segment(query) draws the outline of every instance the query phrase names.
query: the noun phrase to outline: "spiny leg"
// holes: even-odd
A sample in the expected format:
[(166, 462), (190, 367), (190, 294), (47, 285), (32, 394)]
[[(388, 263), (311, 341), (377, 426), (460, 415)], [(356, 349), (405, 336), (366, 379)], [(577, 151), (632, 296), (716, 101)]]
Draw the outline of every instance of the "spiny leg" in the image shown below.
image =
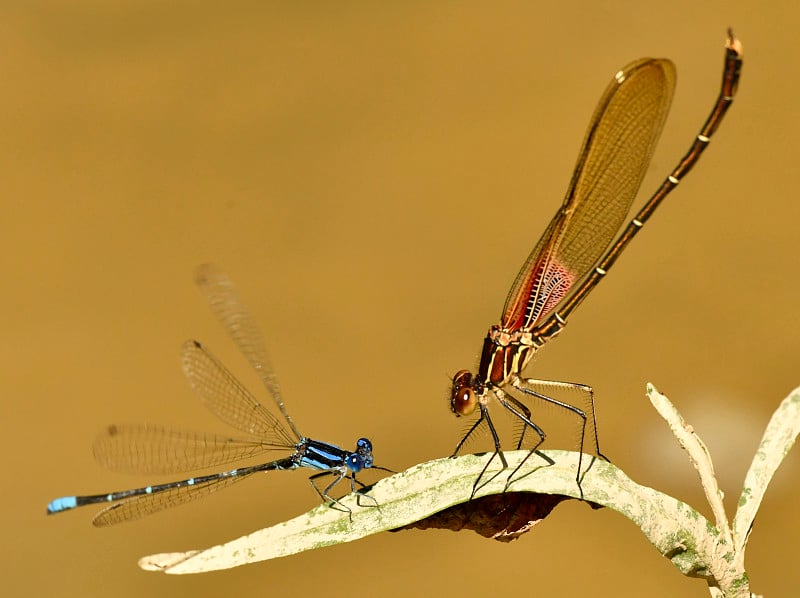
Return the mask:
[(555, 461), (545, 454), (538, 452), (538, 448), (546, 441), (546, 434), (543, 429), (532, 420), (530, 416), (530, 410), (514, 397), (510, 394), (504, 393), (503, 397), (498, 396), (499, 402), (515, 416), (523, 421), (523, 431), (520, 435), (520, 439), (517, 444), (517, 450), (521, 449), (525, 431), (528, 427), (535, 431), (539, 438), (522, 461), (520, 462), (508, 476), (503, 492), (507, 491), (515, 475), (526, 461), (535, 453), (536, 453), (546, 461), (548, 466), (555, 464)]
[[(481, 471), (474, 484), (470, 498), (470, 501), (474, 497), (478, 490), (490, 482), (504, 470), (508, 468), (508, 463), (501, 449), (500, 445), (499, 436), (489, 414), (488, 409), (482, 402), (480, 406), (481, 415), (476, 425), (471, 428), (470, 433), (474, 430), (478, 423), (485, 420), (489, 428), (494, 441), (495, 451), (492, 456), (487, 462)], [(494, 460), (498, 456), (502, 464), (502, 469), (488, 479), (483, 484), (481, 481), (489, 466)], [(497, 389), (498, 394), (502, 392)]]
[[(532, 396), (551, 404), (562, 408), (578, 416), (581, 421), (581, 426), (578, 467), (576, 473), (576, 483), (583, 494), (580, 480), (581, 476), (583, 455), (588, 418), (586, 412), (571, 404), (536, 391), (532, 387), (577, 391), (588, 395), (589, 401), (588, 405), (591, 412), (594, 435), (595, 453), (600, 456), (596, 422), (592, 389), (588, 386), (579, 384), (546, 380), (528, 379), (522, 380), (518, 378), (511, 381), (514, 388), (525, 394)], [(509, 476), (507, 486), (512, 483), (514, 476), (540, 445), (536, 445)]]
[[(355, 472), (350, 473), (351, 488), (352, 492), (356, 494), (356, 502), (359, 507), (377, 507), (380, 511), (380, 505), (376, 499), (368, 494), (366, 494), (361, 491), (367, 488), (368, 486), (356, 478)], [(373, 504), (364, 505), (361, 501), (362, 498), (368, 498)], [(356, 484), (362, 489), (357, 491), (355, 486)], [(378, 469), (385, 469), (383, 468), (375, 467)]]
[[(344, 478), (347, 476), (347, 470), (344, 468), (323, 471), (309, 477), (309, 481), (322, 500), (326, 502), (331, 501), (331, 507), (343, 512), (347, 512), (350, 518), (352, 518), (352, 510), (337, 499), (329, 495), (330, 490)], [(315, 481), (329, 475), (336, 477), (324, 490), (320, 490)], [(351, 480), (351, 486), (354, 484)]]
[[(450, 458), (455, 458), (466, 442), (475, 431), (485, 422), (486, 422), (494, 441), (495, 451), (490, 459), (484, 467), (475, 482), (473, 488), (470, 499), (470, 501), (477, 491), (481, 486), (480, 481), (489, 466), (494, 459), (498, 455), (505, 470), (508, 466), (507, 462), (500, 448), (500, 444), (499, 437), (484, 402), (479, 402), (479, 408), (480, 413), (479, 416), (459, 442)], [(488, 483), (494, 476), (490, 480), (485, 483)]]
[(516, 445), (516, 450), (520, 450), (523, 446), (525, 434), (528, 428), (533, 429), (539, 438), (532, 450), (535, 450), (545, 442), (546, 434), (542, 428), (532, 420), (530, 409), (510, 394), (504, 393), (498, 393), (498, 401), (517, 418), (523, 422), (522, 431)]
[[(589, 408), (585, 411), (570, 404), (560, 401), (555, 400), (548, 396), (544, 398), (549, 402), (557, 404), (577, 414), (588, 424), (587, 411), (591, 413), (591, 423), (593, 431), (594, 449), (594, 453), (606, 461), (611, 461), (599, 450), (599, 442), (597, 430), (595, 405), (592, 387), (584, 384), (569, 382), (547, 380), (531, 379), (519, 380), (519, 383), (542, 388), (547, 388), (571, 391), (576, 391), (587, 397), (585, 406)], [(520, 388), (521, 392), (526, 392), (524, 389)], [(583, 448), (583, 441), (581, 444)]]
[(468, 432), (463, 436), (457, 445), (450, 457), (452, 459), (457, 457), (459, 452), (468, 439), (471, 435), (480, 425), (483, 421), (482, 413), (474, 424), (470, 428)]

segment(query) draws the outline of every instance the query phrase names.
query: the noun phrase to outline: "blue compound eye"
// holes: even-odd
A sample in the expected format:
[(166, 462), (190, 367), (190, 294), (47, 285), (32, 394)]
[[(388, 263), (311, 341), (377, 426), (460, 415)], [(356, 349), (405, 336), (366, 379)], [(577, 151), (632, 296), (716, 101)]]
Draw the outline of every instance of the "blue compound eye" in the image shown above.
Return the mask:
[(357, 450), (360, 454), (364, 451), (371, 452), (373, 448), (372, 444), (370, 440), (366, 438), (360, 438), (357, 442)]
[[(347, 458), (346, 463), (347, 466), (352, 472), (356, 473), (362, 470), (365, 466), (365, 462), (364, 458), (356, 454), (352, 454)], [(370, 462), (370, 465), (366, 465), (368, 468), (371, 464)]]

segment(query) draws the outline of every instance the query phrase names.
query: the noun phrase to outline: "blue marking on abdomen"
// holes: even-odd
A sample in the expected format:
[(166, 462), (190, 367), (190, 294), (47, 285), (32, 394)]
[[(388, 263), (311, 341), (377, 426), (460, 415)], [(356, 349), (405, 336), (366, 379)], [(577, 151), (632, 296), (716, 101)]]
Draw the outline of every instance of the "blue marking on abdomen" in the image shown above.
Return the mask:
[(62, 497), (55, 499), (49, 503), (47, 509), (48, 513), (54, 513), (74, 508), (77, 506), (77, 500), (75, 496), (70, 496), (68, 497)]

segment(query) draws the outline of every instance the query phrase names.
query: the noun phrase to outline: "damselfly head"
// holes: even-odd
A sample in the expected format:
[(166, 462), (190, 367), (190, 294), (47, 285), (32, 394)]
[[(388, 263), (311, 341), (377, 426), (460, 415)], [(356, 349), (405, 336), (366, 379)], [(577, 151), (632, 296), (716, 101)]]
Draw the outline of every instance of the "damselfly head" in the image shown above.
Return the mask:
[(473, 413), (478, 404), (478, 397), (473, 386), (473, 375), (467, 370), (461, 370), (454, 375), (450, 404), (452, 412), (458, 416), (467, 416)]
[(372, 467), (374, 462), (374, 458), (372, 452), (373, 446), (370, 440), (366, 438), (360, 438), (357, 442), (356, 452), (350, 455), (347, 460), (347, 466), (352, 472), (356, 473), (364, 469)]

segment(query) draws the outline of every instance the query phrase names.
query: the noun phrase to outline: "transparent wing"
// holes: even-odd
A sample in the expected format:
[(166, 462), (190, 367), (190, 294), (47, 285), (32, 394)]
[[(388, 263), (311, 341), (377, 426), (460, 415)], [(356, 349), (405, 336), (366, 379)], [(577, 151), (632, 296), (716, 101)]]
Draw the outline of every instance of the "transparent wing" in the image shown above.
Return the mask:
[(113, 504), (99, 512), (93, 519), (93, 525), (97, 527), (104, 527), (138, 519), (162, 510), (187, 503), (229, 486), (249, 476), (249, 474), (219, 478), (195, 485), (178, 487), (152, 494), (147, 494), (123, 500)]
[(214, 434), (177, 430), (151, 425), (113, 425), (95, 440), (93, 449), (96, 460), (109, 469), (128, 473), (159, 474), (179, 473), (219, 466), (259, 455), (279, 447), (266, 444), (258, 440), (238, 439)]
[(223, 325), (248, 361), (258, 374), (266, 388), (299, 439), (301, 436), (285, 407), (277, 378), (273, 372), (267, 352), (257, 325), (238, 297), (235, 287), (229, 277), (219, 268), (210, 264), (199, 266), (195, 279), (197, 284), (206, 296), (213, 312)]
[(274, 448), (292, 448), (301, 438), (293, 436), (280, 420), (262, 405), (222, 363), (197, 341), (191, 340), (184, 343), (182, 355), (183, 369), (192, 387), (206, 407), (221, 419), (235, 428), (257, 437), (267, 446)]

